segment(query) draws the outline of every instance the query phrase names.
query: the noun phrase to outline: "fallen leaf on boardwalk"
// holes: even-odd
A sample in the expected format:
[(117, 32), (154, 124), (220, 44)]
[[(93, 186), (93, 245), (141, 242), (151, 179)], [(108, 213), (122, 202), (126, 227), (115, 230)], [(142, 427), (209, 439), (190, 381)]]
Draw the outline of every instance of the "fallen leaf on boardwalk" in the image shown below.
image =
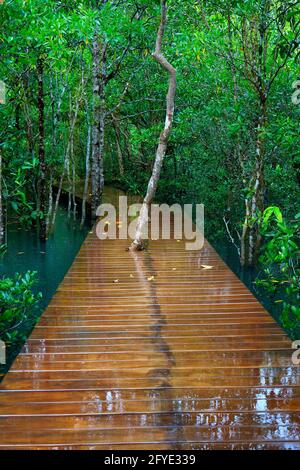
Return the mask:
[(112, 282), (117, 283), (120, 281), (117, 279)]
[(201, 266), (204, 270), (213, 269), (213, 266), (205, 265), (201, 265)]
[(177, 268), (172, 268), (173, 271), (176, 271)]
[(133, 278), (134, 277), (133, 274), (130, 274), (130, 278)]
[(156, 278), (154, 276), (150, 276), (149, 278), (148, 276), (148, 281), (152, 281)]
[(177, 242), (181, 242), (181, 240), (177, 240)]

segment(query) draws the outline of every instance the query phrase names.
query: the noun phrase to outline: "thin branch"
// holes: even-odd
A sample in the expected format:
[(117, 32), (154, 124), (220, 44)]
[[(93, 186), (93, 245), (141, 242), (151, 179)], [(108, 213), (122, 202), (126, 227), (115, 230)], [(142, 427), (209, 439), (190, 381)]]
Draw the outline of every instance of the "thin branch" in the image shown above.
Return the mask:
[[(229, 226), (230, 221), (227, 221), (225, 216), (224, 215), (223, 219), (226, 229), (227, 232), (231, 242), (235, 247), (237, 250), (239, 257), (241, 253), (240, 251), (240, 248), (236, 243), (231, 233)], [(240, 236), (239, 237), (240, 239)]]

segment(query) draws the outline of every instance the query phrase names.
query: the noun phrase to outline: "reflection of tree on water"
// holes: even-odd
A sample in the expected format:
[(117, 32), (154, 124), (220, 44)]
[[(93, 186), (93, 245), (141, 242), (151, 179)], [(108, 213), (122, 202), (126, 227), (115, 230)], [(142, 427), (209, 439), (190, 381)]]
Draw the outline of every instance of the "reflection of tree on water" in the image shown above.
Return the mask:
[[(148, 375), (155, 383), (153, 390), (158, 392), (154, 394), (153, 398), (157, 403), (160, 399), (160, 410), (170, 418), (169, 426), (166, 432), (166, 441), (171, 443), (172, 448), (180, 450), (180, 443), (184, 443), (184, 437), (182, 417), (181, 413), (176, 413), (177, 405), (173, 399), (171, 377), (173, 368), (176, 364), (176, 359), (170, 347), (162, 334), (163, 327), (167, 324), (167, 320), (163, 314), (158, 299), (156, 281), (156, 275), (149, 252), (147, 250), (143, 252), (130, 252), (133, 258), (140, 283), (142, 284), (150, 299), (148, 306), (150, 323), (149, 327), (151, 334), (150, 338), (155, 352), (161, 354), (166, 365), (161, 368), (154, 368), (149, 371)], [(162, 415), (160, 414), (157, 425), (164, 423), (160, 423)], [(149, 275), (152, 280), (148, 280)]]

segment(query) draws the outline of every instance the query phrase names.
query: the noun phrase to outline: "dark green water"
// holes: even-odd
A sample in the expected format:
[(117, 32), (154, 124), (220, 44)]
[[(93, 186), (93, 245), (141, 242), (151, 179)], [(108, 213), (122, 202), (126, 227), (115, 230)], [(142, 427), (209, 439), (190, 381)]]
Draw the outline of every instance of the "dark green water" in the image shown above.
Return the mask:
[[(0, 262), (0, 275), (9, 277), (14, 276), (16, 272), (24, 274), (27, 271), (37, 271), (38, 282), (35, 288), (36, 292), (42, 292), (43, 298), (40, 303), (37, 312), (37, 320), (50, 301), (66, 273), (70, 267), (84, 240), (89, 230), (89, 224), (80, 229), (80, 220), (73, 220), (73, 216), (69, 217), (66, 209), (62, 206), (58, 210), (55, 229), (48, 239), (46, 243), (41, 243), (35, 230), (22, 228), (15, 219), (8, 224), (7, 244), (8, 248), (4, 257)], [(12, 348), (8, 352), (8, 364), (4, 367), (0, 366), (0, 373), (5, 372), (15, 356), (18, 352), (20, 348)], [(28, 330), (23, 333), (29, 334)]]

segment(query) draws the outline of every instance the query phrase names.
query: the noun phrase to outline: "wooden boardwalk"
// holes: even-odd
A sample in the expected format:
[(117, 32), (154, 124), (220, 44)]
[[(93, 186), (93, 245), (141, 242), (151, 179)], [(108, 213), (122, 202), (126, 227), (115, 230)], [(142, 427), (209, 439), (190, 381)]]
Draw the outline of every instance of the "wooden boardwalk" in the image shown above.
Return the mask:
[[(89, 234), (74, 263), (0, 387), (0, 449), (170, 449), (183, 450), (206, 449), (300, 449), (300, 390), (299, 369), (291, 364), (291, 341), (247, 289), (228, 268), (208, 243), (200, 252), (185, 251), (184, 242), (175, 240), (151, 242), (147, 251), (135, 255), (126, 251), (127, 241), (99, 241), (95, 234)], [(202, 265), (210, 265), (213, 269), (205, 269)]]

